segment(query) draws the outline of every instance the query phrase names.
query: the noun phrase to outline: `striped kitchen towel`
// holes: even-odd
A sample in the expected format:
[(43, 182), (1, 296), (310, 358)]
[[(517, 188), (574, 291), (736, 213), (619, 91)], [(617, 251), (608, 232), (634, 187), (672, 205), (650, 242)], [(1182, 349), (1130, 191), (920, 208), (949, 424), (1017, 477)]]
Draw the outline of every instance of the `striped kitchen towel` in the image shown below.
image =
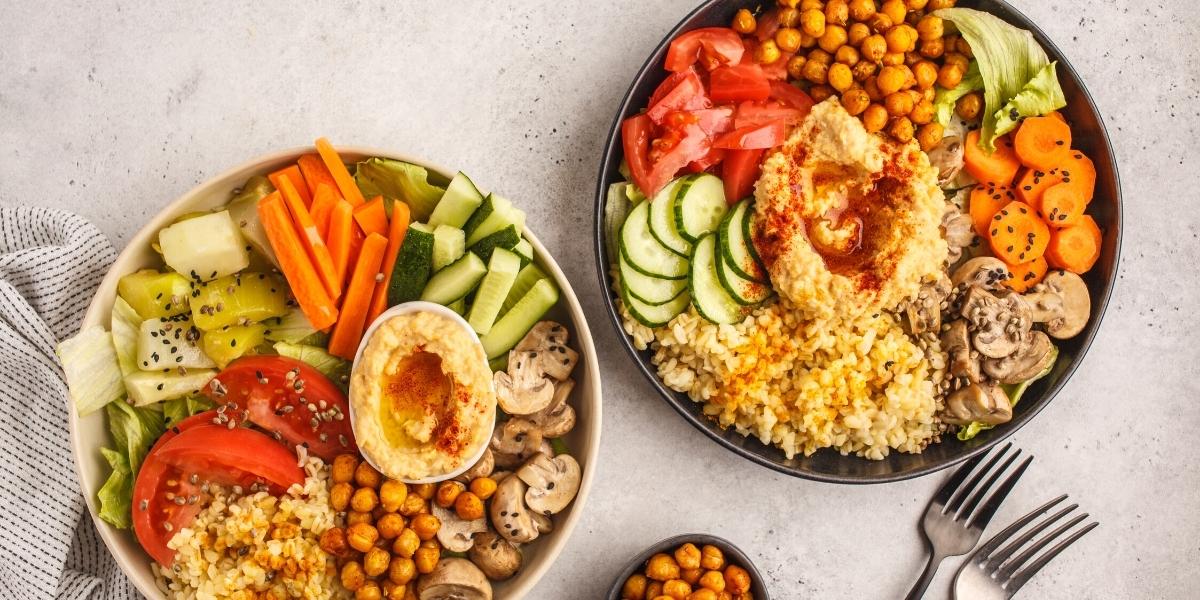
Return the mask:
[(0, 464), (3, 491), (0, 495), (0, 599), (132, 599), (141, 597), (120, 571), (96, 531), (81, 494), (70, 449), (67, 390), (54, 349), (58, 341), (74, 335), (98, 284), (116, 256), (105, 236), (81, 216), (48, 208), (0, 206), (0, 450), (5, 458)]

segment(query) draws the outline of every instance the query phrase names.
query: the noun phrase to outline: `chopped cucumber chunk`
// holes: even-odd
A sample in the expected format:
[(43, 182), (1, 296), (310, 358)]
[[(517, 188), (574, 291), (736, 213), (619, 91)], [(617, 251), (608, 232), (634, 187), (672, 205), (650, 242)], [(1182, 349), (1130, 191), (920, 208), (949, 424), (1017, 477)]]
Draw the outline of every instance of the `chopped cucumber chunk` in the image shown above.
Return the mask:
[(167, 372), (157, 371), (158, 372), (144, 371), (134, 373), (124, 378), (124, 382), (129, 398), (135, 406), (143, 406), (167, 400), (188, 396), (201, 390), (218, 373), (214, 369), (187, 370), (185, 374), (173, 369)]
[(447, 225), (436, 225), (433, 232), (434, 238), (432, 256), (432, 271), (436, 272), (453, 263), (463, 256), (465, 249), (465, 232), (456, 227)]
[(158, 238), (164, 261), (170, 268), (194, 281), (207, 281), (236, 273), (249, 266), (249, 256), (246, 246), (246, 241), (227, 210), (188, 219), (160, 230)]
[(512, 249), (521, 259), (522, 268), (532, 262), (534, 257), (532, 244), (527, 240), (521, 239)]
[(519, 233), (523, 231), (526, 216), (524, 212), (512, 205), (511, 201), (491, 193), (477, 214), (490, 208), (481, 219), (477, 220), (474, 215), (464, 228), (467, 233), (467, 247), (472, 246), (484, 238), (511, 225)]
[(218, 367), (223, 368), (236, 359), (248, 353), (254, 353), (254, 349), (261, 344), (265, 343), (265, 334), (266, 326), (260, 323), (241, 326), (230, 326), (219, 329), (204, 332), (202, 336), (202, 346), (204, 353), (216, 363)]
[(468, 253), (457, 261), (449, 266), (437, 272), (428, 282), (420, 297), (421, 300), (444, 305), (449, 305), (466, 297), (478, 284), (488, 271), (487, 267), (481, 258), (473, 253)]
[(520, 259), (516, 254), (502, 248), (495, 248), (488, 265), (488, 272), (480, 284), (466, 320), (478, 334), (485, 335), (490, 331), (511, 288), (520, 269)]
[(461, 298), (446, 306), (451, 310), (463, 317), (466, 313), (466, 303), (465, 298)]
[(122, 277), (118, 283), (118, 295), (125, 300), (142, 319), (168, 317), (188, 312), (191, 287), (186, 277), (176, 272), (161, 273), (153, 270), (142, 270)]
[(511, 349), (516, 346), (525, 335), (558, 301), (559, 291), (549, 279), (541, 279), (504, 315), (494, 323), (489, 332), (480, 338), (489, 359), (495, 359), (504, 355)]
[(388, 305), (392, 306), (405, 302), (416, 300), (420, 297), (430, 277), (434, 239), (433, 229), (421, 223), (414, 223), (409, 228), (404, 239), (391, 276), (388, 292)]
[(211, 368), (217, 365), (205, 354), (199, 342), (200, 332), (187, 316), (181, 315), (164, 319), (150, 319), (143, 321), (139, 329), (137, 352), (137, 364), (140, 369), (146, 371), (158, 371), (180, 367), (189, 368)]
[(212, 330), (231, 325), (258, 322), (271, 317), (280, 317), (288, 313), (287, 284), (280, 276), (273, 274), (248, 272), (216, 279), (212, 281), (195, 283), (191, 305), (191, 317), (197, 327), (204, 330)]
[(514, 226), (510, 225), (500, 230), (481, 239), (470, 247), (470, 251), (477, 254), (485, 261), (489, 261), (495, 249), (501, 249), (512, 250), (521, 240), (519, 233)]
[(549, 278), (537, 265), (530, 263), (523, 266), (521, 270), (518, 274), (501, 308), (501, 315), (506, 314), (533, 286), (537, 281)]
[(462, 228), (470, 217), (483, 203), (483, 196), (469, 178), (460, 171), (453, 178), (429, 218), (428, 224), (435, 228), (443, 225), (455, 228)]

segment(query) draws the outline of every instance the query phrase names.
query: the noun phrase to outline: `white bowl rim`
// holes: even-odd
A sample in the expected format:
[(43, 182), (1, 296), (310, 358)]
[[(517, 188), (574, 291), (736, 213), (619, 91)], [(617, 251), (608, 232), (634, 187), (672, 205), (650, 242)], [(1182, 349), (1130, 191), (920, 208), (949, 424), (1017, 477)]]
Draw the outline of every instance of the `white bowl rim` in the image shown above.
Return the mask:
[[(533, 245), (535, 258), (554, 280), (560, 291), (560, 302), (564, 302), (573, 322), (576, 340), (585, 360), (581, 360), (594, 390), (591, 408), (594, 413), (593, 434), (582, 455), (587, 457), (587, 465), (572, 509), (551, 539), (542, 541), (547, 545), (545, 559), (538, 564), (527, 566), (533, 571), (524, 580), (524, 584), (504, 591), (515, 598), (522, 598), (537, 584), (558, 557), (582, 515), (596, 471), (602, 425), (602, 391), (599, 367), (592, 334), (573, 288), (557, 263), (529, 228), (525, 227), (522, 235)], [(161, 209), (134, 234), (118, 255), (97, 289), (115, 288), (115, 281), (121, 276), (114, 267), (148, 244), (153, 235), (207, 190), (210, 182), (225, 179), (241, 171), (313, 152), (312, 146), (299, 146), (273, 152), (247, 160), (207, 178)], [(137, 577), (131, 573), (130, 565), (132, 558), (116, 550), (119, 544), (118, 536), (127, 534), (100, 521), (97, 515), (96, 490), (86, 489), (87, 482), (80, 465), (81, 456), (97, 451), (95, 447), (84, 448), (78, 433), (78, 414), (69, 406), (69, 430), (75, 473), (94, 526), (117, 565), (143, 595), (149, 598), (165, 598), (151, 577)], [(417, 164), (448, 178), (451, 171), (439, 164), (407, 154), (369, 146), (335, 146), (339, 154), (389, 158)], [(94, 325), (110, 326), (96, 300), (98, 293), (91, 301), (80, 325), (80, 331)], [(147, 554), (142, 560), (150, 560)]]

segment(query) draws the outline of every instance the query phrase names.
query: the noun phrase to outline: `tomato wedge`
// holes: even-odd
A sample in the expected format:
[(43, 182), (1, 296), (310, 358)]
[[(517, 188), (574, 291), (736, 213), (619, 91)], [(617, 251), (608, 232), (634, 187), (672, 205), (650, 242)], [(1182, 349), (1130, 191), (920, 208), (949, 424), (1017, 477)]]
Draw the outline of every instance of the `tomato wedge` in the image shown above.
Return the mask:
[(734, 129), (734, 109), (726, 106), (707, 109), (690, 111), (686, 113), (688, 119), (695, 123), (710, 136), (715, 136)]
[(650, 118), (644, 114), (639, 114), (624, 120), (621, 127), (624, 156), (630, 172), (631, 179), (643, 193), (649, 194), (650, 184), (651, 165), (649, 157), (650, 144), (654, 133), (654, 124)]
[(778, 121), (790, 126), (794, 126), (803, 120), (806, 113), (798, 109), (786, 106), (778, 102), (743, 102), (738, 106), (734, 121), (734, 128), (738, 129), (765, 124)]
[(752, 195), (754, 191), (754, 185), (759, 176), (761, 159), (766, 150), (760, 149), (753, 149), (749, 150), (729, 150), (721, 166), (721, 175), (724, 185), (726, 198), (730, 204), (734, 203)]
[(724, 149), (714, 147), (709, 149), (708, 153), (703, 157), (688, 164), (687, 170), (693, 173), (699, 173), (705, 171), (718, 164), (724, 159), (728, 151)]
[(815, 103), (810, 96), (802, 90), (790, 84), (783, 81), (771, 81), (769, 85), (770, 89), (770, 99), (778, 101), (785, 105), (802, 111), (803, 115), (807, 115)]
[(711, 72), (709, 84), (709, 97), (716, 102), (762, 101), (768, 99), (770, 92), (770, 83), (761, 67), (756, 64), (743, 64), (739, 65), (719, 67)]
[(727, 27), (710, 27), (693, 30), (679, 36), (671, 42), (664, 63), (666, 70), (674, 72), (683, 71), (699, 61), (709, 70), (721, 65), (733, 65), (740, 62), (745, 50), (738, 33)]
[(699, 75), (693, 67), (674, 74), (656, 89), (646, 113), (656, 124), (661, 124), (667, 113), (675, 111), (688, 111), (709, 108), (711, 104)]
[(780, 144), (786, 139), (788, 127), (783, 121), (774, 121), (763, 124), (738, 128), (719, 137), (713, 142), (713, 146), (720, 148), (739, 150), (772, 148)]
[(237, 359), (219, 373), (204, 391), (217, 404), (234, 404), (241, 415), (269, 432), (276, 432), (292, 445), (306, 444), (310, 453), (328, 461), (340, 454), (357, 450), (349, 418), (349, 404), (346, 395), (320, 372), (303, 362), (280, 356), (251, 356)]
[(775, 34), (781, 26), (779, 19), (779, 15), (777, 10), (773, 9), (767, 11), (758, 18), (756, 27), (754, 33), (758, 41), (761, 42), (774, 38)]

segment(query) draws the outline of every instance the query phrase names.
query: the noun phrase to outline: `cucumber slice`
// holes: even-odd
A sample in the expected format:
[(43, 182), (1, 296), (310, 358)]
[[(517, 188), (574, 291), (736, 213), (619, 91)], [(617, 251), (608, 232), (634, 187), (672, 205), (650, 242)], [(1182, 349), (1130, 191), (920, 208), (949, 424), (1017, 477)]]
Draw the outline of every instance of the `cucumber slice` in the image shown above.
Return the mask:
[(419, 299), (429, 279), (432, 265), (432, 254), (434, 239), (433, 230), (427, 224), (413, 223), (407, 231), (394, 267), (388, 289), (388, 306)]
[[(745, 278), (735, 271), (727, 259), (719, 253), (715, 258), (715, 263), (718, 279), (721, 285), (737, 303), (745, 306), (757, 304), (765, 300), (771, 296), (772, 290), (769, 284)], [(726, 243), (723, 239), (718, 239), (717, 245), (722, 246)]]
[(436, 229), (440, 224), (455, 228), (462, 228), (483, 202), (484, 198), (475, 185), (461, 170), (454, 176), (429, 218), (428, 224)]
[(522, 269), (524, 267), (533, 261), (533, 248), (531, 243), (528, 240), (522, 239), (512, 249), (521, 259)]
[(488, 269), (482, 260), (475, 253), (467, 253), (456, 262), (434, 274), (429, 280), (420, 296), (420, 300), (432, 302), (444, 305), (449, 305), (466, 297), (486, 274)]
[(123, 379), (129, 398), (135, 406), (143, 406), (163, 401), (190, 395), (199, 391), (217, 374), (217, 370), (207, 369), (188, 370), (183, 374), (173, 369), (168, 372), (160, 372), (142, 371), (130, 374)]
[(651, 305), (641, 301), (631, 295), (627, 287), (623, 283), (621, 287), (622, 300), (630, 314), (640, 323), (648, 327), (655, 328), (665, 326), (676, 316), (686, 310), (691, 301), (690, 296), (686, 289), (681, 291), (678, 295), (667, 302), (659, 305)]
[(468, 322), (478, 334), (485, 335), (490, 331), (513, 284), (520, 269), (520, 258), (514, 253), (502, 248), (495, 248), (488, 265), (488, 270), (479, 286), (467, 318)]
[[(474, 228), (470, 228), (471, 220), (467, 225), (467, 238), (466, 242), (468, 247), (472, 246), (484, 238), (505, 228), (511, 226), (519, 233), (523, 231), (525, 220), (525, 213), (519, 209), (515, 208), (510, 201), (494, 194), (489, 196), (491, 203), (491, 210), (486, 217), (476, 224)], [(488, 206), (487, 200), (481, 210)]]
[(619, 247), (618, 242), (620, 226), (624, 223), (633, 204), (627, 197), (626, 190), (631, 184), (624, 182), (620, 182), (609, 185), (604, 211), (604, 231), (606, 250), (610, 263), (618, 260)]
[(717, 235), (709, 232), (697, 242), (692, 258), (689, 276), (689, 289), (693, 302), (701, 316), (713, 323), (722, 324), (732, 324), (740, 321), (744, 315), (744, 310), (722, 286), (716, 273), (716, 242)]
[(520, 241), (520, 234), (514, 226), (510, 225), (481, 239), (470, 247), (470, 251), (478, 255), (485, 261), (490, 261), (494, 250), (499, 249), (512, 250)]
[(501, 308), (501, 315), (506, 314), (534, 285), (537, 281), (548, 278), (546, 274), (538, 267), (534, 264), (530, 263), (522, 267), (515, 280), (512, 287)]
[(669, 183), (650, 201), (649, 214), (649, 226), (651, 233), (661, 244), (677, 254), (686, 257), (690, 255), (692, 243), (681, 235), (677, 229), (674, 214), (674, 209), (673, 205), (675, 194), (684, 178), (680, 178)]
[(765, 264), (758, 252), (753, 239), (752, 233), (754, 220), (757, 218), (756, 211), (748, 207), (742, 223), (742, 233), (746, 248), (753, 259), (759, 266), (763, 273), (765, 278), (767, 278), (767, 272)]
[(724, 193), (724, 187), (721, 179), (711, 174), (702, 173), (688, 176), (681, 180), (675, 191), (673, 205), (676, 228), (681, 236), (695, 244), (704, 234), (715, 230), (728, 209)]
[(495, 210), (498, 203), (502, 204), (508, 200), (489, 194), (484, 200), (480, 207), (469, 217), (467, 221), (462, 227), (468, 236), (479, 227), (484, 221), (488, 219)]
[(729, 211), (723, 219), (719, 228), (719, 250), (727, 266), (741, 278), (766, 284), (768, 280), (765, 270), (750, 251), (750, 242), (746, 236), (746, 221), (753, 211), (749, 200), (743, 200), (734, 206), (733, 210)]
[(659, 305), (669, 302), (677, 297), (687, 286), (686, 280), (672, 280), (648, 276), (633, 269), (622, 254), (619, 260), (621, 283), (635, 299), (649, 305)]
[(437, 225), (433, 231), (434, 237), (432, 255), (432, 269), (435, 273), (440, 270), (460, 259), (465, 252), (465, 232), (455, 227), (447, 225)]
[(687, 277), (688, 263), (687, 259), (672, 252), (655, 239), (649, 230), (649, 202), (642, 202), (632, 209), (621, 229), (619, 243), (622, 253), (634, 269), (644, 274), (665, 279), (683, 279)]
[(480, 338), (489, 359), (499, 358), (515, 347), (526, 334), (558, 301), (559, 293), (554, 284), (548, 279), (541, 279), (503, 316), (495, 322), (490, 331)]
[(449, 307), (448, 308), (461, 316), (466, 314), (466, 303), (465, 298), (461, 298), (446, 306)]

